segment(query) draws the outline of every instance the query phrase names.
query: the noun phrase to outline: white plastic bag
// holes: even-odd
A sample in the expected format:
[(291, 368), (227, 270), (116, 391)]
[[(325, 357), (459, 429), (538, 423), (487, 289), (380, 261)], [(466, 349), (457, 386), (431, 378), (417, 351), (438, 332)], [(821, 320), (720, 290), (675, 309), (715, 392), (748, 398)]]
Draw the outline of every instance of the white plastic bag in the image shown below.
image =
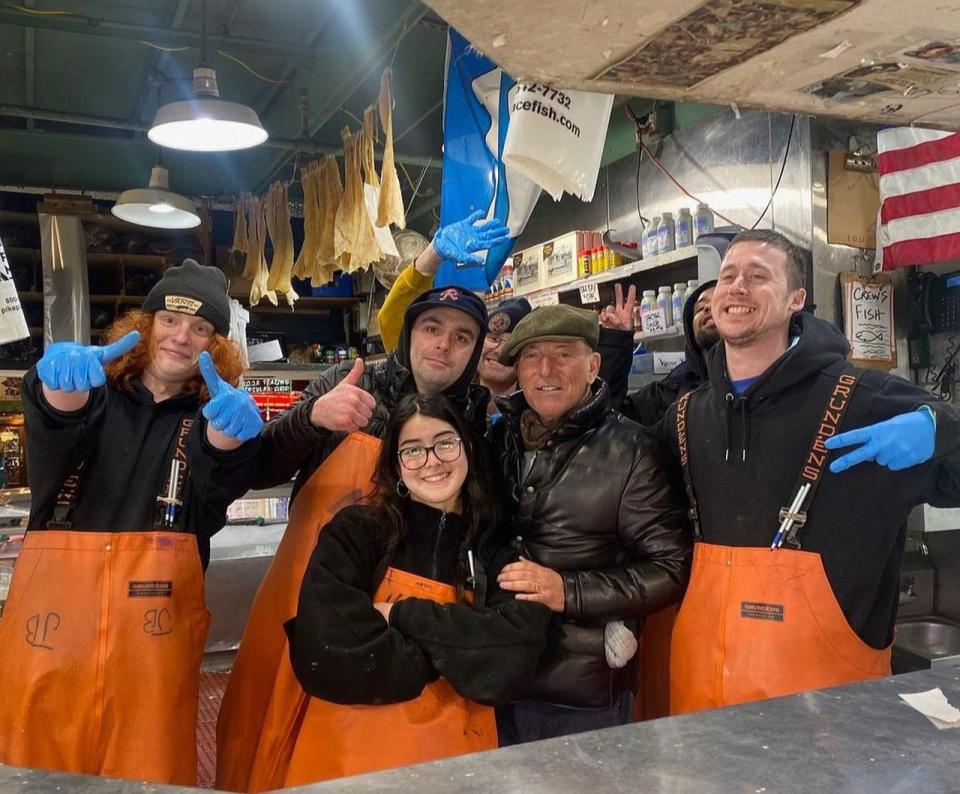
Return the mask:
[(539, 185), (558, 201), (565, 191), (589, 202), (593, 198), (614, 95), (555, 89), (540, 83), (518, 83), (516, 93), (510, 97), (511, 116), (504, 149), (503, 161)]

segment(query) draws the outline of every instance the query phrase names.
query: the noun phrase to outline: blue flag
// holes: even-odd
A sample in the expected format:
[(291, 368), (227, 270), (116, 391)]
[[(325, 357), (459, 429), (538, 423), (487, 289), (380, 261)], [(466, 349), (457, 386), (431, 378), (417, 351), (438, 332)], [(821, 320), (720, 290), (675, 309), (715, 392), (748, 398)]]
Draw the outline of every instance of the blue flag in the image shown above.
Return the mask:
[(509, 241), (487, 252), (485, 267), (443, 261), (434, 284), (457, 284), (476, 291), (484, 291), (493, 282), (513, 248), (515, 239), (522, 232), (541, 192), (540, 186), (503, 164), (502, 153), (509, 123), (509, 95), (517, 90), (515, 81), (488, 58), (476, 51), (463, 36), (449, 28), (443, 111), (444, 149), (440, 220), (441, 227), (459, 221), (478, 210), (486, 211), (485, 219), (496, 218), (509, 226), (511, 237)]

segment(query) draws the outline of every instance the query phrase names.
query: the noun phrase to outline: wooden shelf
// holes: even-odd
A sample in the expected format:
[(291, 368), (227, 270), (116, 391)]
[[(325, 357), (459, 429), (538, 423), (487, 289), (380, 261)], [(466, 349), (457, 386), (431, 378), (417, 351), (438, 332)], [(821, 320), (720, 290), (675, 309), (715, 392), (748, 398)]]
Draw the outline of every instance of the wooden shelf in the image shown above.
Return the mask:
[[(164, 267), (168, 262), (168, 257), (162, 254), (110, 253), (87, 252), (86, 256), (88, 264), (102, 265), (125, 264), (147, 267)], [(28, 248), (10, 247), (5, 249), (8, 256), (19, 255), (41, 255), (41, 249), (35, 248)]]
[(254, 306), (249, 306), (249, 294), (233, 294), (229, 296), (241, 302), (244, 307), (250, 311), (268, 314), (295, 314), (299, 311), (308, 310), (304, 313), (310, 313), (310, 310), (325, 310), (350, 307), (359, 302), (360, 298), (353, 296), (319, 297), (300, 297), (293, 308), (287, 306), (285, 300), (279, 295), (279, 306), (274, 306), (265, 300)]

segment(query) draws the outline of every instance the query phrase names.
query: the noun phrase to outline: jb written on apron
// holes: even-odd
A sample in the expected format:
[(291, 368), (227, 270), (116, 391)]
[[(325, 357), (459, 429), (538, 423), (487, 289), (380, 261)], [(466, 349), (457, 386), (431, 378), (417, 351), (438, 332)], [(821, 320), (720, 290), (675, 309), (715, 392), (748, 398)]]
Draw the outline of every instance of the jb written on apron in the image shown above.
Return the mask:
[(857, 383), (856, 374), (841, 373), (830, 396), (800, 476), (793, 504), (781, 510), (781, 530), (772, 536), (776, 548), (731, 547), (702, 542), (688, 459), (687, 394), (678, 401), (677, 424), (681, 461), (686, 481), (696, 541), (691, 579), (674, 628), (670, 659), (670, 705), (672, 715), (792, 694), (890, 675), (890, 649), (878, 650), (866, 645), (851, 629), (829, 583), (819, 553), (801, 550), (800, 534), (829, 455), (823, 443), (837, 431)]
[(209, 622), (200, 559), (195, 536), (174, 530), (183, 514), (180, 498), (187, 473), (185, 440), (194, 419), (184, 417), (172, 451), (170, 480), (163, 485), (154, 529), (141, 532), (102, 532), (73, 530), (70, 520), (82, 481), (82, 463), (60, 490), (51, 529), (28, 532), (17, 562), (7, 605), (0, 623), (0, 670), (3, 674), (0, 701), (0, 762), (11, 765), (194, 786), (197, 772), (196, 728), (200, 666)]
[[(458, 694), (445, 679), (441, 678), (426, 686), (417, 698), (397, 704), (370, 706), (345, 706), (309, 697), (283, 784), (287, 787), (441, 759), (456, 755), (497, 748), (497, 736), (493, 709), (473, 702)], [(389, 567), (373, 598), (374, 602), (389, 602), (408, 597), (426, 598), (442, 604), (456, 602), (458, 593), (455, 587)]]
[(297, 681), (289, 657), (288, 639), (282, 625), (296, 615), (300, 587), (320, 531), (341, 508), (354, 504), (373, 491), (372, 478), (380, 448), (379, 439), (356, 431), (345, 438), (317, 469), (296, 496), (285, 531), (274, 558), (257, 591), (226, 688), (217, 722), (217, 789), (242, 792), (265, 791), (281, 787), (307, 697)]

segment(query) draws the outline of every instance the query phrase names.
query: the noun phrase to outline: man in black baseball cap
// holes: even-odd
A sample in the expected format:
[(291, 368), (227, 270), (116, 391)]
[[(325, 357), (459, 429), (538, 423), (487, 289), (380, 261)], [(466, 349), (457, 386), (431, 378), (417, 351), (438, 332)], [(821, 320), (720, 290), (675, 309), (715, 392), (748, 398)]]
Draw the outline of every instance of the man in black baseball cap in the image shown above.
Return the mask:
[(383, 435), (390, 413), (403, 396), (413, 393), (443, 393), (452, 399), (482, 434), (490, 391), (473, 382), (487, 329), (487, 311), (482, 299), (463, 287), (452, 285), (430, 289), (417, 297), (406, 309), (398, 350), (389, 353), (385, 359), (365, 368), (363, 361), (343, 362), (324, 371), (304, 391), (298, 403), (266, 425), (263, 436), (262, 479), (258, 487), (267, 487), (285, 482), (297, 474), (294, 496), (316, 470), (350, 432), (359, 430), (376, 438)]

